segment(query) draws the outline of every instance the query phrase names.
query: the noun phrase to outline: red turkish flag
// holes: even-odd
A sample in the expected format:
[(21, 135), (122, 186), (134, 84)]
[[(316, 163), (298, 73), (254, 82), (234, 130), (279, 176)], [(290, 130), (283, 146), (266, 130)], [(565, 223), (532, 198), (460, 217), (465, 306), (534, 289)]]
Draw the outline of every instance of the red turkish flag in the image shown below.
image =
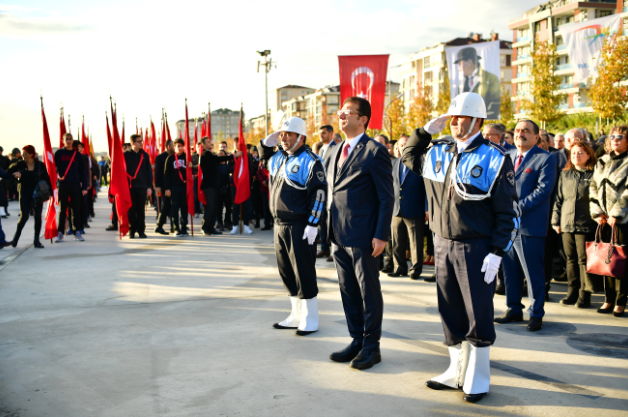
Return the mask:
[(235, 159), (235, 163), (233, 176), (234, 184), (236, 187), (236, 194), (234, 200), (234, 204), (240, 204), (249, 199), (251, 186), (250, 186), (248, 154), (242, 128), (242, 117), (243, 113), (241, 108), (240, 113), (239, 135), (238, 142), (238, 151), (242, 151), (242, 156)]
[(382, 129), (385, 97), (386, 93), (386, 84), (389, 55), (365, 55), (361, 56), (339, 56), (340, 82), (340, 95), (341, 105), (347, 98), (355, 96), (363, 98), (369, 101), (371, 105), (371, 117), (368, 128), (378, 130)]
[(52, 188), (51, 191), (51, 197), (48, 202), (45, 218), (45, 239), (52, 239), (57, 236), (58, 229), (57, 229), (55, 200), (57, 200), (57, 196), (56, 183), (57, 173), (53, 155), (49, 133), (42, 100), (41, 108), (42, 112), (43, 131), (44, 151), (43, 159), (49, 176)]
[(194, 178), (192, 166), (192, 162), (190, 144), (187, 101), (186, 99), (185, 114), (184, 137), (186, 157), (186, 196), (188, 208), (188, 213), (191, 217), (191, 233), (193, 237), (193, 220), (195, 213)]
[(63, 108), (61, 108), (60, 115), (60, 142), (59, 149), (61, 149), (65, 147), (64, 139), (63, 137), (67, 132), (66, 126), (64, 118)]
[(151, 124), (151, 135), (152, 137), (150, 151), (150, 155), (149, 153), (151, 164), (154, 165), (155, 163), (155, 159), (157, 155), (157, 139), (155, 126), (152, 120), (152, 118), (150, 122)]
[(117, 117), (112, 105), (112, 129), (113, 133), (112, 144), (111, 176), (110, 189), (110, 193), (115, 199), (116, 210), (118, 215), (120, 238), (128, 233), (129, 229), (129, 225), (128, 212), (132, 205), (130, 193), (129, 184), (127, 177), (126, 164), (124, 157), (122, 146), (122, 142), (117, 127)]

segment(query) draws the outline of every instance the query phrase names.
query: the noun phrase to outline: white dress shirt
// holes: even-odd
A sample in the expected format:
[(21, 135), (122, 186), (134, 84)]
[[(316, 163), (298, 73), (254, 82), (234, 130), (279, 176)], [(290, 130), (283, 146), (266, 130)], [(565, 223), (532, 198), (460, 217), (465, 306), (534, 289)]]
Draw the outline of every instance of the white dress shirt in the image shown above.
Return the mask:
[(354, 150), (362, 136), (365, 134), (363, 133), (362, 133), (356, 137), (351, 139), (347, 138), (342, 146), (344, 147), (348, 143), (350, 146), (348, 150), (348, 156), (350, 155), (353, 150)]
[(461, 153), (467, 149), (471, 144), (481, 133), (482, 132), (478, 132), (478, 133), (471, 137), (465, 141), (456, 140), (456, 144), (458, 153)]

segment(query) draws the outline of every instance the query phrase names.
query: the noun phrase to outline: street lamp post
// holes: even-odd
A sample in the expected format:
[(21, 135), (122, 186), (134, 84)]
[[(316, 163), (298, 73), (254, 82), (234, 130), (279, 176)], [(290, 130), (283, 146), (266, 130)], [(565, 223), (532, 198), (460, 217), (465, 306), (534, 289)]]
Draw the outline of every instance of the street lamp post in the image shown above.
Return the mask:
[(258, 60), (258, 65), (257, 70), (259, 74), (260, 66), (264, 66), (265, 82), (265, 136), (268, 136), (269, 125), (268, 108), (268, 90), (267, 75), (271, 68), (272, 64), (272, 58), (268, 58), (272, 51), (268, 50), (258, 51), (257, 52), (260, 56), (264, 58), (263, 62)]

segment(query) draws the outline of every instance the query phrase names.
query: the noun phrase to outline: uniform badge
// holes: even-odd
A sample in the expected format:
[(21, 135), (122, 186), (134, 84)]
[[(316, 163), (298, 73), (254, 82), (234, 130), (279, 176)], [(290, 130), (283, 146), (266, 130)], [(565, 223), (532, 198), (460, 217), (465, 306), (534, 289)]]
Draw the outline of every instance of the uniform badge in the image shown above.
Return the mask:
[(481, 175), (483, 170), (481, 166), (475, 165), (471, 170), (471, 175), (473, 178), (477, 178)]
[(291, 172), (296, 174), (297, 173), (299, 172), (300, 167), (299, 165), (295, 165), (291, 168)]
[(435, 167), (435, 171), (436, 173), (440, 173), (442, 166), (442, 161), (437, 161)]
[(513, 171), (511, 170), (506, 173), (506, 177), (509, 183), (513, 186), (515, 185), (515, 176)]
[(324, 182), (325, 178), (323, 171), (317, 171), (316, 174), (316, 176), (320, 182)]

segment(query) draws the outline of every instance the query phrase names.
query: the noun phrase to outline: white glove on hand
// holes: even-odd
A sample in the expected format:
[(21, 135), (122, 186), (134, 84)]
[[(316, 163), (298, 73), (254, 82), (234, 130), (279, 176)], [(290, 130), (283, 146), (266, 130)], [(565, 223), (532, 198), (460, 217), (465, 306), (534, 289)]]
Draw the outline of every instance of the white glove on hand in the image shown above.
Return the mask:
[(315, 241), (318, 234), (318, 228), (316, 227), (311, 226), (307, 225), (305, 229), (303, 237), (303, 240), (307, 238), (308, 242), (311, 246)]
[(451, 117), (447, 115), (441, 115), (429, 121), (423, 128), (426, 132), (432, 135), (438, 133), (442, 132), (446, 126), (448, 119)]
[(487, 284), (491, 284), (494, 280), (498, 273), (502, 258), (494, 254), (490, 253), (484, 259), (482, 267), (481, 272), (485, 272), (485, 276), (484, 279)]
[(279, 141), (279, 132), (275, 132), (271, 134), (266, 138), (263, 141), (264, 146), (269, 147), (273, 147), (278, 145)]

